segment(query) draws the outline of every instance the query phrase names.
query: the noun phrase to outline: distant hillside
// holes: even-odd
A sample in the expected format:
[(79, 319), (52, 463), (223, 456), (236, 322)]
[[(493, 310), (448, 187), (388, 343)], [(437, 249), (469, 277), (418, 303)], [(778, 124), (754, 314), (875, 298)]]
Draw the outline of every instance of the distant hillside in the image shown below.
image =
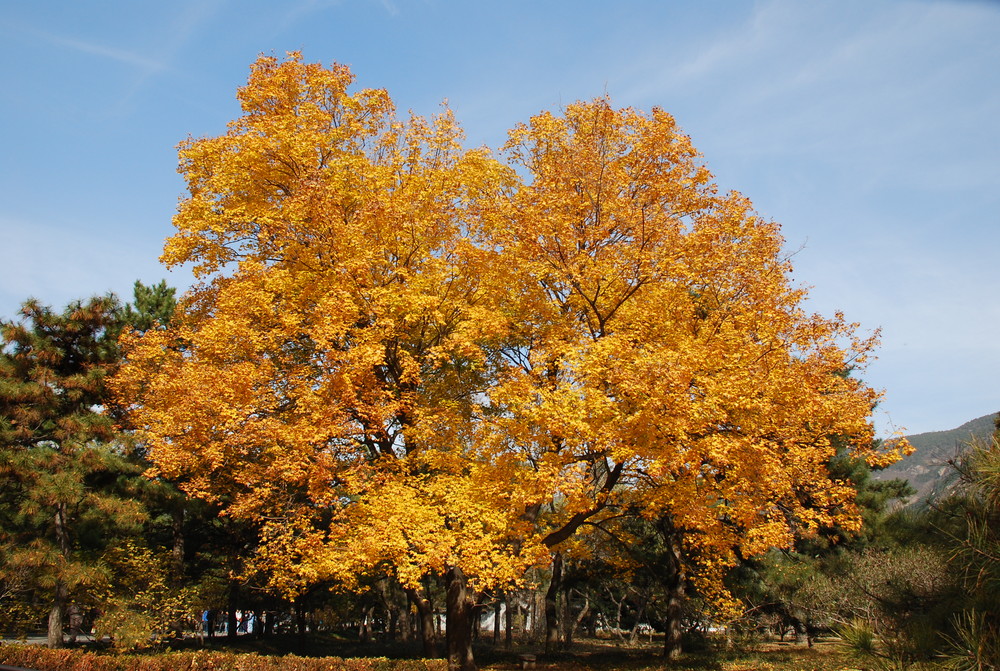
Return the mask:
[(935, 492), (943, 491), (954, 479), (954, 472), (947, 462), (963, 451), (966, 444), (973, 438), (987, 439), (993, 431), (995, 414), (989, 414), (970, 421), (952, 430), (931, 432), (906, 436), (915, 449), (914, 453), (893, 465), (875, 474), (875, 479), (882, 480), (896, 478), (906, 479), (917, 492), (909, 501), (913, 502), (922, 501)]

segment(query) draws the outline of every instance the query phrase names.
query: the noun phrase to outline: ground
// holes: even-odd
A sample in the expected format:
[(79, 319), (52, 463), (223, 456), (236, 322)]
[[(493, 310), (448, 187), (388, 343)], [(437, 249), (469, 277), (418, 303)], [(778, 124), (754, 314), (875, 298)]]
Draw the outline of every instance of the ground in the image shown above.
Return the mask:
[[(541, 646), (529, 643), (517, 645), (510, 649), (494, 648), (486, 642), (476, 646), (477, 662), (483, 671), (520, 671), (523, 667), (522, 655), (533, 655), (536, 659), (530, 671), (650, 671), (664, 669), (679, 671), (857, 671), (870, 668), (845, 652), (837, 639), (821, 640), (812, 648), (787, 642), (757, 642), (729, 650), (711, 648), (685, 653), (679, 661), (667, 663), (660, 654), (661, 641), (646, 641), (634, 647), (625, 647), (606, 640), (585, 639), (575, 643), (572, 651), (546, 655), (541, 652)], [(419, 645), (372, 642), (367, 644), (328, 636), (311, 635), (303, 640), (294, 635), (280, 635), (261, 640), (245, 635), (232, 644), (222, 637), (205, 642), (204, 648), (279, 656), (291, 653), (309, 657), (338, 657), (342, 659), (371, 657), (420, 658)], [(172, 647), (189, 649), (202, 647), (196, 639), (188, 639)], [(145, 649), (145, 654), (157, 655), (158, 649)]]
[[(535, 655), (534, 671), (651, 671), (655, 669), (669, 669), (673, 671), (841, 671), (863, 669), (859, 662), (846, 653), (837, 639), (822, 639), (812, 648), (788, 642), (756, 642), (737, 649), (707, 649), (686, 653), (678, 662), (668, 663), (661, 657), (662, 640), (645, 641), (634, 647), (625, 647), (608, 640), (584, 639), (575, 642), (571, 651), (545, 655), (540, 644), (519, 644), (509, 649), (501, 647), (494, 649), (489, 641), (476, 646), (476, 658), (481, 670), (510, 671), (522, 668), (521, 654)], [(419, 657), (418, 643), (409, 645), (372, 642), (368, 644), (326, 638), (310, 638), (304, 647), (294, 635), (258, 641), (245, 637), (238, 641), (237, 648), (250, 652), (279, 655), (289, 653), (342, 657)], [(221, 648), (225, 639), (218, 639)]]

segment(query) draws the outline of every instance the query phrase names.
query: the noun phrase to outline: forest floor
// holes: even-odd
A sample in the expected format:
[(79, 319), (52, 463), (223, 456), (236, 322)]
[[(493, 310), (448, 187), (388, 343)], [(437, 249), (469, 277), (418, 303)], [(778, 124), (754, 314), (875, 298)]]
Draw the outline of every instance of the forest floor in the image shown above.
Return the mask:
[[(858, 668), (858, 663), (845, 653), (839, 641), (820, 641), (812, 647), (778, 642), (758, 643), (737, 649), (706, 649), (684, 653), (679, 660), (669, 662), (662, 657), (662, 644), (645, 645), (634, 648), (618, 646), (606, 641), (584, 641), (572, 651), (553, 655), (538, 655), (534, 671), (651, 671), (655, 669), (669, 669), (673, 671), (842, 671)], [(513, 659), (493, 659), (477, 651), (477, 658), (484, 668), (503, 670), (521, 668), (519, 656), (515, 654)]]
[[(727, 650), (713, 647), (687, 652), (677, 661), (669, 662), (662, 657), (662, 636), (644, 640), (634, 645), (624, 645), (619, 642), (599, 639), (584, 639), (575, 641), (571, 650), (545, 654), (543, 645), (529, 642), (517, 643), (509, 649), (502, 645), (494, 647), (489, 640), (475, 644), (476, 661), (482, 670), (513, 671), (525, 668), (535, 671), (649, 671), (668, 668), (672, 671), (843, 671), (861, 668), (836, 639), (821, 639), (812, 648), (787, 641), (758, 641)], [(416, 658), (423, 657), (418, 644), (377, 642), (363, 643), (320, 635), (311, 635), (304, 641), (295, 636), (290, 635), (259, 639), (247, 636), (230, 643), (223, 638), (204, 641), (206, 647), (270, 655), (295, 654), (304, 656)], [(525, 655), (534, 656), (534, 662), (525, 662)]]
[[(474, 646), (478, 666), (485, 671), (649, 671), (662, 669), (673, 671), (845, 671), (865, 668), (864, 664), (846, 653), (838, 639), (821, 639), (812, 647), (787, 641), (755, 641), (728, 649), (713, 646), (685, 652), (679, 660), (669, 662), (662, 657), (662, 636), (628, 645), (618, 641), (599, 639), (584, 639), (575, 641), (571, 650), (545, 654), (543, 644), (517, 641), (512, 647), (494, 646), (490, 640), (480, 641)], [(170, 649), (212, 649), (237, 653), (241, 652), (280, 656), (287, 654), (314, 657), (414, 659), (424, 657), (418, 643), (360, 642), (325, 634), (311, 634), (304, 638), (288, 634), (261, 638), (243, 635), (232, 641), (222, 636), (201, 640), (192, 637), (169, 645)], [(144, 650), (145, 654), (155, 655), (164, 648), (155, 647)], [(80, 647), (89, 648), (106, 646), (82, 641)], [(45, 642), (30, 640), (34, 645)]]

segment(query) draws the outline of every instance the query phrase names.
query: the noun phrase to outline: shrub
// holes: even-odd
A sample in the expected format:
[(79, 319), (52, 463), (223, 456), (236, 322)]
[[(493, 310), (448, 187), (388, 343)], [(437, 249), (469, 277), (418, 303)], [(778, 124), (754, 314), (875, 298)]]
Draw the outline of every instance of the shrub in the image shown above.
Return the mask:
[(320, 658), (306, 658), (293, 655), (275, 656), (208, 651), (163, 653), (154, 655), (108, 654), (74, 650), (56, 650), (30, 645), (0, 645), (0, 663), (45, 671), (52, 669), (63, 671), (447, 671), (446, 660), (392, 660), (384, 658), (343, 659), (334, 657)]

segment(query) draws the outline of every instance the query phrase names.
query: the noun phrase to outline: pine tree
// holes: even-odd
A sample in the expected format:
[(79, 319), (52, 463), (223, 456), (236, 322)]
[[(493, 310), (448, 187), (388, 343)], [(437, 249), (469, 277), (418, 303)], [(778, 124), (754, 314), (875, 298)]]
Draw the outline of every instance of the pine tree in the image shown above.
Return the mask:
[(167, 286), (166, 281), (162, 280), (157, 284), (148, 286), (137, 280), (134, 285), (134, 297), (132, 303), (127, 303), (121, 312), (121, 322), (141, 332), (145, 332), (158, 325), (163, 328), (169, 324), (176, 306), (175, 288)]
[(109, 530), (134, 527), (143, 519), (142, 505), (127, 495), (122, 486), (140, 470), (126, 459), (112, 418), (105, 411), (107, 379), (119, 363), (120, 304), (113, 295), (73, 302), (59, 314), (33, 299), (23, 304), (21, 321), (0, 321), (0, 476), (5, 482), (0, 499), (0, 564), (5, 572), (31, 576), (24, 586), (32, 589), (35, 599), (49, 603), (48, 638), (50, 647), (62, 646), (65, 611), (74, 591), (95, 579), (97, 567), (89, 557), (110, 540)]

